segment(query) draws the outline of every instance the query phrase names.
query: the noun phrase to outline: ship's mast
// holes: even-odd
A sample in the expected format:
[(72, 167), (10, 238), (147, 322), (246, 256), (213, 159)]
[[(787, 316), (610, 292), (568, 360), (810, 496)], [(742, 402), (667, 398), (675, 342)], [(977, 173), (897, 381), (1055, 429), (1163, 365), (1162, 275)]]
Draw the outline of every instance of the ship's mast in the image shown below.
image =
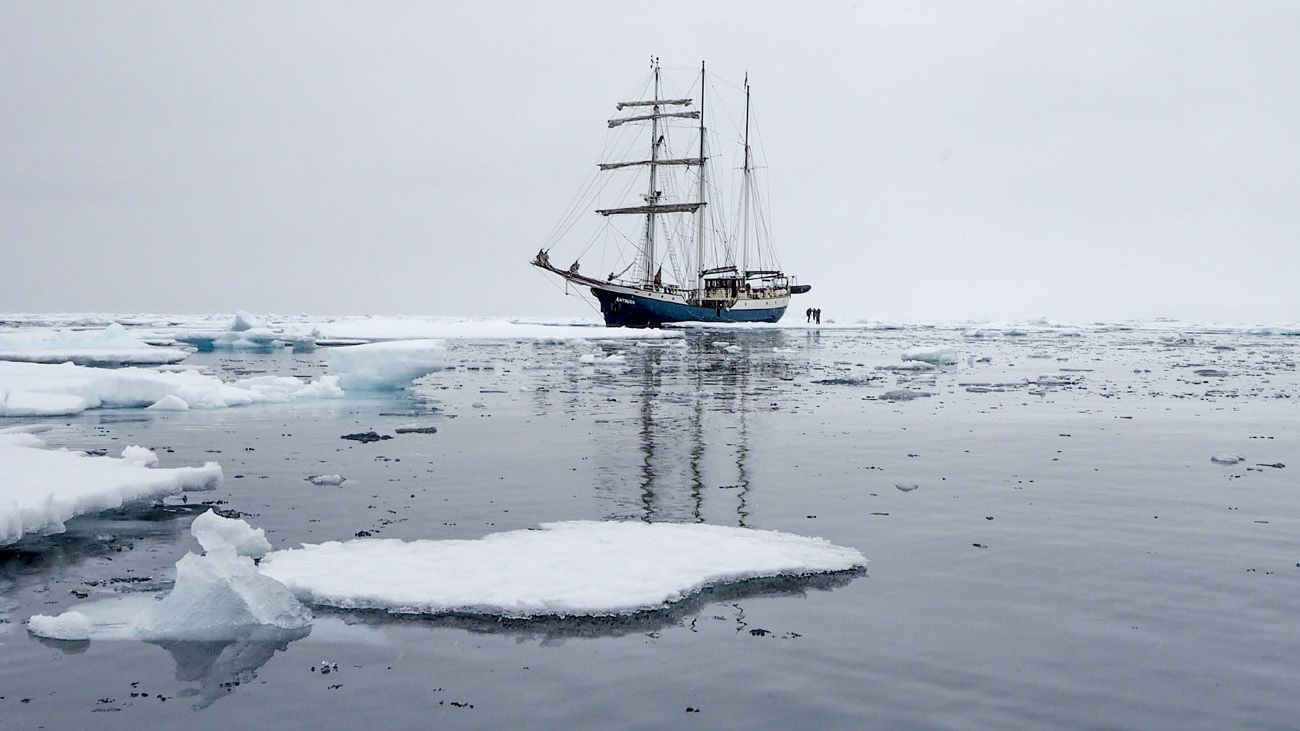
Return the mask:
[(651, 117), (652, 144), (649, 165), (649, 189), (646, 195), (646, 203), (651, 209), (647, 214), (645, 255), (646, 263), (644, 279), (646, 283), (653, 281), (655, 270), (654, 252), (655, 248), (655, 213), (653, 209), (658, 203), (659, 194), (656, 187), (659, 144), (660, 84), (660, 70), (657, 57), (652, 61), (654, 76), (654, 104)]
[[(700, 161), (698, 181), (698, 202), (706, 201), (706, 172), (707, 168), (704, 162), (706, 158), (705, 143), (706, 136), (705, 119), (705, 66), (703, 60), (701, 64), (700, 87), (700, 98), (699, 157)], [(704, 271), (705, 267), (704, 256), (705, 212), (697, 209), (697, 278), (696, 283), (697, 299), (702, 300), (704, 296)]]
[(748, 278), (746, 273), (749, 242), (751, 167), (751, 152), (749, 140), (750, 112), (750, 90), (746, 73), (745, 80), (746, 103), (745, 120), (744, 155), (742, 203), (743, 208), (742, 219), (742, 237), (740, 274), (742, 278)]

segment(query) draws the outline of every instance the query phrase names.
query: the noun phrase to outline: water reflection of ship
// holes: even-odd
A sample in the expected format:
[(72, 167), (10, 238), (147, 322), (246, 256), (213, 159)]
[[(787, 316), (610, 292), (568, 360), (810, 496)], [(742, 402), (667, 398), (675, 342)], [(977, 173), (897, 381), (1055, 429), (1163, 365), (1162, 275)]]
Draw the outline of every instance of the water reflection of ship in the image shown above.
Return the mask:
[[(755, 411), (772, 408), (760, 398), (783, 379), (789, 380), (790, 362), (772, 355), (785, 341), (780, 331), (717, 332), (691, 331), (686, 336), (686, 348), (645, 348), (618, 381), (621, 391), (635, 393), (634, 429), (622, 439), (616, 429), (604, 432), (598, 451), (598, 491), (616, 504), (614, 518), (648, 521), (701, 522), (747, 526), (752, 488), (751, 421)], [(635, 445), (626, 445), (626, 438), (634, 439)]]

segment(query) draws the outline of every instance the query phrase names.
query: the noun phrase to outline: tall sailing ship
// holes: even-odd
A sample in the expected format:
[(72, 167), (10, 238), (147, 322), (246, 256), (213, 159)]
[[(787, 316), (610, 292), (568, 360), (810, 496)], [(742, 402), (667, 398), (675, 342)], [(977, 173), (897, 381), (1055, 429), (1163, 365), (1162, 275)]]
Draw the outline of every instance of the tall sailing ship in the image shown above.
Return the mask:
[[(649, 152), (599, 164), (598, 174), (637, 172), (644, 177), (640, 184), (623, 185), (625, 192), (644, 191), (622, 205), (594, 210), (608, 223), (579, 253), (580, 258), (603, 236), (617, 251), (612, 259), (616, 270), (603, 279), (579, 273), (580, 260), (563, 269), (550, 263), (550, 248), (568, 231), (559, 231), (530, 263), (580, 287), (590, 289), (608, 326), (655, 327), (674, 322), (778, 322), (787, 308), (792, 295), (810, 291), (810, 285), (797, 284), (777, 266), (754, 179), (755, 169), (750, 142), (750, 92), (747, 78), (744, 85), (745, 103), (738, 214), (730, 227), (713, 202), (723, 191), (720, 176), (711, 173), (709, 132), (705, 119), (706, 68), (700, 66), (697, 107), (694, 99), (665, 94), (658, 58), (652, 60), (648, 99), (619, 102), (615, 108), (626, 115), (607, 121), (611, 131), (629, 125), (641, 125), (640, 148)], [(615, 220), (634, 221), (633, 231), (611, 225)], [(610, 185), (588, 185), (594, 199)], [(687, 150), (672, 147), (685, 136)], [(574, 206), (577, 211), (589, 201), (584, 197)]]

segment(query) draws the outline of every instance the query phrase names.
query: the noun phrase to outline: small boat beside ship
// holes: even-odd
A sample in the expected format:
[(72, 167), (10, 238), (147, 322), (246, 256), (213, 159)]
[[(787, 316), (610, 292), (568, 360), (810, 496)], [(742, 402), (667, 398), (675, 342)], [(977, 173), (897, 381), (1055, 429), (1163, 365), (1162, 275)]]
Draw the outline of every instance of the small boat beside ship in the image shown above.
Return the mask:
[[(723, 189), (713, 163), (705, 117), (705, 94), (708, 78), (701, 63), (695, 97), (666, 95), (658, 59), (653, 59), (647, 97), (616, 104), (624, 115), (607, 121), (611, 131), (629, 125), (642, 126), (640, 149), (648, 151), (600, 164), (598, 174), (638, 174), (639, 180), (624, 179), (622, 186), (594, 182), (588, 188), (594, 195), (580, 200), (579, 207), (611, 187), (621, 190), (624, 197), (611, 207), (593, 209), (610, 226), (598, 235), (614, 245), (613, 268), (605, 279), (580, 273), (580, 257), (566, 268), (551, 264), (551, 250), (559, 235), (541, 249), (531, 263), (573, 285), (591, 290), (607, 326), (656, 327), (675, 322), (778, 322), (794, 296), (809, 291), (810, 285), (798, 284), (776, 264), (754, 180), (755, 168), (750, 141), (750, 93), (746, 79), (743, 142), (738, 198), (739, 213), (729, 225), (716, 202)], [(581, 251), (588, 252), (595, 243), (593, 238)], [(632, 222), (619, 228), (613, 221)]]

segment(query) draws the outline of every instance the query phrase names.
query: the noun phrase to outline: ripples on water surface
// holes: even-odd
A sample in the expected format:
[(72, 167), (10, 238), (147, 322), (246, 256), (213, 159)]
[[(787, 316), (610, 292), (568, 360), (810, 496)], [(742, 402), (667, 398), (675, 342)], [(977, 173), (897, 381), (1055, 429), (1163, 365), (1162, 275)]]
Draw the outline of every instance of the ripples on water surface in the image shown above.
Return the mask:
[[(165, 467), (220, 460), (227, 478), (216, 493), (191, 494), (264, 527), (276, 548), (368, 534), (390, 538), (469, 538), (571, 518), (698, 521), (816, 535), (860, 550), (872, 561), (867, 573), (820, 582), (757, 582), (712, 592), (662, 612), (622, 620), (514, 622), (319, 612), (310, 634), (253, 636), (236, 643), (44, 642), (28, 637), (21, 623), (33, 613), (56, 614), (87, 600), (165, 588), (175, 561), (194, 546), (186, 530), (196, 508), (176, 501), (72, 521), (66, 535), (28, 540), (0, 554), (0, 727), (95, 728), (191, 727), (592, 728), (1155, 728), (1293, 727), (1300, 710), (1293, 683), (1300, 651), (1300, 502), (1297, 497), (1300, 338), (1241, 333), (1116, 330), (966, 333), (913, 327), (899, 330), (689, 330), (682, 343), (451, 343), (448, 367), (405, 395), (188, 412), (102, 411), (52, 420), (51, 445), (111, 451), (135, 442), (157, 449)], [(187, 360), (224, 373), (320, 374), (325, 354), (199, 354)], [(909, 349), (953, 348), (958, 363), (928, 371), (890, 370)], [(364, 444), (338, 437), (372, 429), (394, 439)], [(345, 475), (342, 486), (312, 484), (308, 476)], [(1246, 458), (1231, 466), (1210, 461), (1228, 453)], [(409, 426), (436, 426), (436, 433), (395, 433)]]

